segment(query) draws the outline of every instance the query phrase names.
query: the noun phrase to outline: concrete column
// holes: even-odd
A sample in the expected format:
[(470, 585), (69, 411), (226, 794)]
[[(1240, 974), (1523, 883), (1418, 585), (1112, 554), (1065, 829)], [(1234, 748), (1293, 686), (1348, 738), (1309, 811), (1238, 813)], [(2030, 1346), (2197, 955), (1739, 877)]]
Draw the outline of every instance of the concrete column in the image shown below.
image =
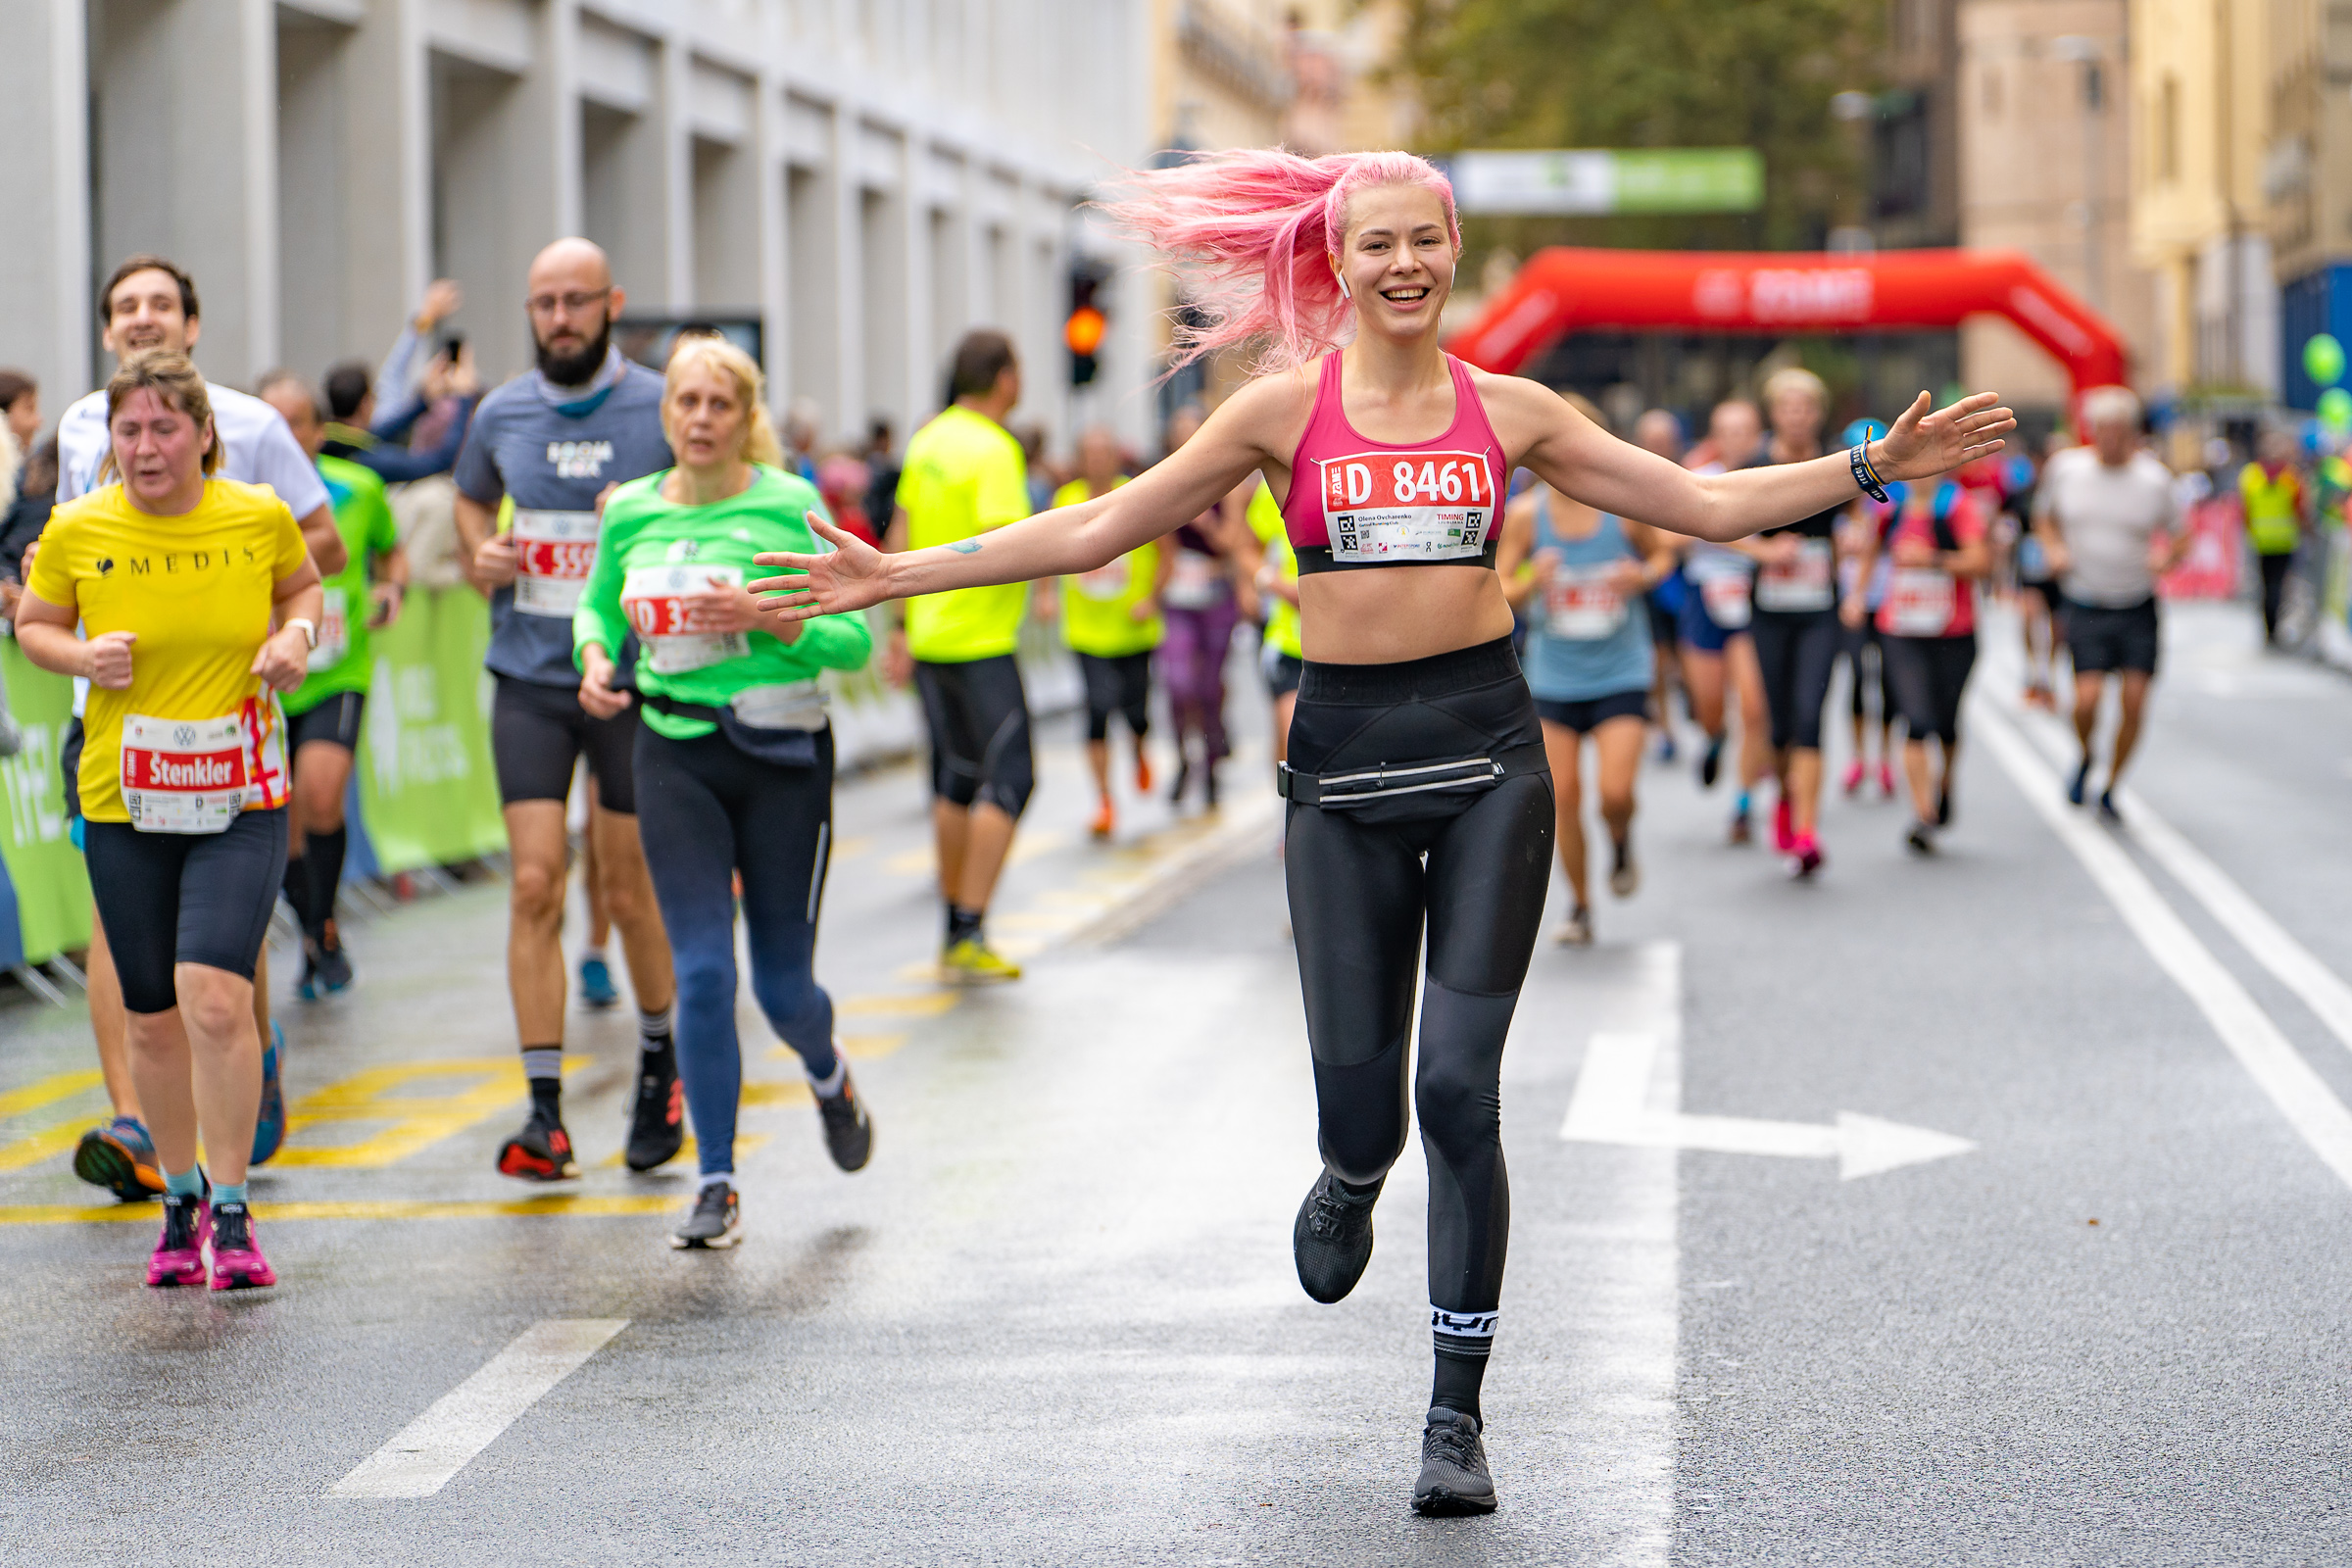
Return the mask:
[[(938, 318), (934, 294), (935, 248), (932, 220), (931, 166), (934, 156), (930, 142), (909, 124), (903, 138), (898, 211), (899, 242), (904, 263), (900, 270), (904, 392), (899, 406), (885, 411), (901, 425), (928, 401), (938, 399), (939, 364), (948, 349), (940, 344), (946, 326)], [(862, 426), (871, 411), (844, 412), (843, 428)], [(927, 28), (913, 41), (920, 50), (931, 46)]]
[(91, 299), (90, 194), (87, 101), (80, 87), (88, 78), (84, 0), (39, 0), (12, 6), (8, 48), (0, 51), (0, 145), (9, 148), (15, 175), (11, 182), (10, 243), (0, 246), (0, 298), (14, 305), (0, 312), (0, 364), (30, 372), (40, 384), (49, 419), (91, 385), (93, 337)]
[[(834, 206), (833, 264), (837, 300), (833, 401), (823, 412), (836, 430), (852, 428), (866, 416), (869, 397), (862, 338), (866, 297), (871, 281), (865, 273), (862, 214), (863, 182), (858, 170), (858, 142), (863, 133), (854, 108), (838, 99), (832, 106), (831, 191)], [(845, 18), (851, 10), (847, 0), (842, 0)], [(823, 393), (809, 393), (822, 401)]]
[(763, 73), (755, 84), (755, 121), (751, 142), (738, 154), (749, 159), (753, 172), (753, 220), (755, 227), (756, 302), (760, 312), (771, 411), (780, 416), (790, 394), (795, 348), (787, 272), (793, 239), (788, 194), (790, 174), (780, 83), (774, 75)]
[(124, 255), (147, 250), (169, 255), (196, 278), (203, 315), (198, 359), (211, 379), (244, 386), (275, 360), (278, 350), (275, 14), (272, 0), (94, 0), (90, 42), (97, 144), (94, 270), (102, 276)]

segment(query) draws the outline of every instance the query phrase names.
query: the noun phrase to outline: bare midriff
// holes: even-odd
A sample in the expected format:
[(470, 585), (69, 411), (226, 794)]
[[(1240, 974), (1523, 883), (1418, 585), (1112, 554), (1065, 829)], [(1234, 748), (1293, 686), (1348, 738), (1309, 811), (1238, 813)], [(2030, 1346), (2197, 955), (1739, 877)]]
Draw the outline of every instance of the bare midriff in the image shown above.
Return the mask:
[(1485, 565), (1434, 564), (1378, 570), (1323, 573), (1299, 579), (1302, 650), (1308, 662), (1364, 664), (1396, 662), (1426, 658), (1510, 636), (1514, 621), (1495, 571)]

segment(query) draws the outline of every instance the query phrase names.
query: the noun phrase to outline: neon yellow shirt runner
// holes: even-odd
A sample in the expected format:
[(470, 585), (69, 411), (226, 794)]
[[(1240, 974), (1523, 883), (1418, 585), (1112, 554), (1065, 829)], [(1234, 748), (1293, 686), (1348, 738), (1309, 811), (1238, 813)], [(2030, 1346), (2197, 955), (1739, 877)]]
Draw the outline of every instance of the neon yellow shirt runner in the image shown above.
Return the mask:
[(323, 602), (317, 648), (312, 652), (307, 678), (299, 689), (280, 698), (288, 716), (301, 715), (340, 693), (368, 691), (372, 673), (368, 657), (369, 561), (393, 551), (399, 540), (381, 477), (361, 465), (328, 455), (315, 460), (328, 490), (333, 514), (349, 557), (343, 569), (322, 582)]
[[(1281, 509), (1262, 481), (1246, 511), (1250, 527), (1265, 548), (1266, 559), (1275, 565), (1283, 583), (1296, 585), (1298, 576), (1297, 559), (1288, 539)], [(1303, 660), (1298, 608), (1277, 594), (1264, 595), (1267, 619), (1263, 642), (1290, 658)]]
[(2250, 542), (2260, 556), (2291, 554), (2300, 540), (2299, 512), (2302, 490), (2300, 477), (2292, 466), (2282, 466), (2276, 476), (2268, 474), (2260, 463), (2250, 463), (2241, 469), (2239, 486)]
[[(908, 549), (954, 545), (1030, 515), (1025, 461), (1017, 440), (997, 422), (962, 407), (951, 407), (917, 430), (908, 443), (896, 501), (908, 514)], [(931, 662), (965, 662), (1014, 653), (1031, 590), (1025, 582), (952, 590), (908, 599), (905, 612), (908, 650), (914, 659)]]
[[(1135, 608), (1151, 597), (1160, 559), (1160, 545), (1152, 540), (1095, 570), (1061, 579), (1062, 630), (1065, 643), (1074, 652), (1104, 659), (1127, 657), (1156, 648), (1164, 636), (1164, 618), (1156, 612), (1141, 621), (1134, 616)], [(1089, 482), (1080, 478), (1058, 488), (1052, 501), (1055, 509), (1078, 505), (1094, 498)], [(1112, 481), (1112, 490), (1127, 482), (1122, 474)]]

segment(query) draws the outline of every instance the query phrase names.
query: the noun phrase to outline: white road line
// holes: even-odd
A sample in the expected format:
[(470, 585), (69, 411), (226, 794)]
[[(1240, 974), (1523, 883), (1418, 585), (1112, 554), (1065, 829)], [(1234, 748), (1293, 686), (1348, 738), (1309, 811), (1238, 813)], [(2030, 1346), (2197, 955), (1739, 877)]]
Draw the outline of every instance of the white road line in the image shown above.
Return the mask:
[(2152, 956), (2206, 1017), (2231, 1054), (2321, 1159), (2348, 1185), (2352, 1185), (2352, 1114), (2303, 1059), (2255, 1000), (2196, 937), (2116, 841), (2062, 799), (2057, 775), (1990, 701), (1978, 697), (1969, 703), (1977, 732), (2038, 814), (2081, 862)]
[[(2289, 989), (2347, 1049), (2352, 1049), (2352, 989), (2275, 919), (2221, 867), (2162, 818), (2145, 800), (2127, 788), (2120, 798), (2128, 836), (2139, 843), (2168, 873), (2182, 885), (2253, 958)], [(2049, 717), (2032, 726), (2031, 733), (2054, 763), (2063, 754), (2052, 751), (2060, 743), (2058, 720)], [(2072, 748), (2071, 732), (2062, 743)]]
[(628, 1320), (550, 1320), (534, 1325), (331, 1488), (329, 1496), (389, 1498), (432, 1496), (529, 1408), (626, 1326)]

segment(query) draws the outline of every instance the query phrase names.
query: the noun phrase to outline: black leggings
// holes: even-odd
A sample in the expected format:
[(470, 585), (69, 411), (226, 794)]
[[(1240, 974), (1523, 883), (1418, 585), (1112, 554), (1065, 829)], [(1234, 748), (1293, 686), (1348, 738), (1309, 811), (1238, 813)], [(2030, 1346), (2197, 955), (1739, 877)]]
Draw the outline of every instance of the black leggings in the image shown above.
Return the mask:
[(1852, 717), (1859, 721), (1870, 717), (1874, 710), (1865, 698), (1869, 690), (1875, 689), (1877, 694), (1876, 712), (1882, 723), (1890, 723), (1898, 711), (1887, 687), (1883, 639), (1875, 624), (1867, 620), (1861, 628), (1842, 628), (1842, 650), (1848, 662), (1851, 678), (1849, 705)]
[(2267, 638), (2275, 642), (2283, 602), (2283, 588), (2295, 559), (2291, 553), (2258, 555), (2258, 562), (2262, 584), (2262, 614)]
[(1139, 741), (1149, 733), (1152, 653), (1146, 651), (1119, 657), (1103, 657), (1077, 653), (1086, 698), (1086, 739), (1092, 742), (1106, 741), (1113, 713), (1123, 714), (1130, 733)]
[(287, 809), (246, 810), (220, 834), (142, 833), (126, 822), (86, 821), (85, 856), (93, 895), (128, 1012), (142, 1014), (166, 1013), (177, 1006), (174, 965), (199, 964), (252, 979), (281, 883), (288, 850)]
[[(1408, 1039), (1424, 928), (1428, 947), (1413, 1095), (1429, 1169), (1429, 1285), (1439, 1355), (1483, 1361), (1491, 1343), (1508, 1238), (1508, 1188), (1499, 1135), (1499, 1057), (1540, 926), (1548, 881), (1555, 810), (1549, 774), (1538, 769), (1470, 795), (1438, 790), (1370, 809), (1396, 819), (1363, 820), (1364, 812), (1294, 803), (1288, 808), (1286, 872), (1316, 1084), (1321, 1152), (1330, 1171), (1358, 1187), (1380, 1182), (1405, 1147)], [(1290, 765), (1307, 775), (1494, 755), (1543, 742), (1537, 714), (1507, 639), (1428, 659), (1377, 666), (1305, 662), (1290, 738)]]
[(634, 768), (647, 787), (640, 792), (639, 830), (676, 968), (678, 1062), (705, 1175), (731, 1174), (743, 1071), (738, 1034), (734, 873), (742, 873), (741, 911), (752, 958), (752, 993), (775, 1032), (798, 1053), (810, 1075), (823, 1078), (833, 1070), (833, 1004), (812, 974), (813, 944), (828, 858), (834, 749), (830, 731), (817, 734), (815, 765), (790, 768), (749, 759), (718, 732), (688, 740), (670, 740), (645, 724), (636, 735)]
[(1771, 743), (1776, 751), (1792, 747), (1819, 750), (1824, 707), (1840, 639), (1840, 625), (1835, 612), (1788, 613), (1757, 611), (1749, 627), (1770, 713)]
[(1911, 739), (1923, 741), (1934, 735), (1948, 751), (1957, 744), (1958, 719), (1964, 691), (1978, 652), (1974, 632), (1950, 637), (1920, 638), (1888, 636), (1884, 641), (1886, 674)]

